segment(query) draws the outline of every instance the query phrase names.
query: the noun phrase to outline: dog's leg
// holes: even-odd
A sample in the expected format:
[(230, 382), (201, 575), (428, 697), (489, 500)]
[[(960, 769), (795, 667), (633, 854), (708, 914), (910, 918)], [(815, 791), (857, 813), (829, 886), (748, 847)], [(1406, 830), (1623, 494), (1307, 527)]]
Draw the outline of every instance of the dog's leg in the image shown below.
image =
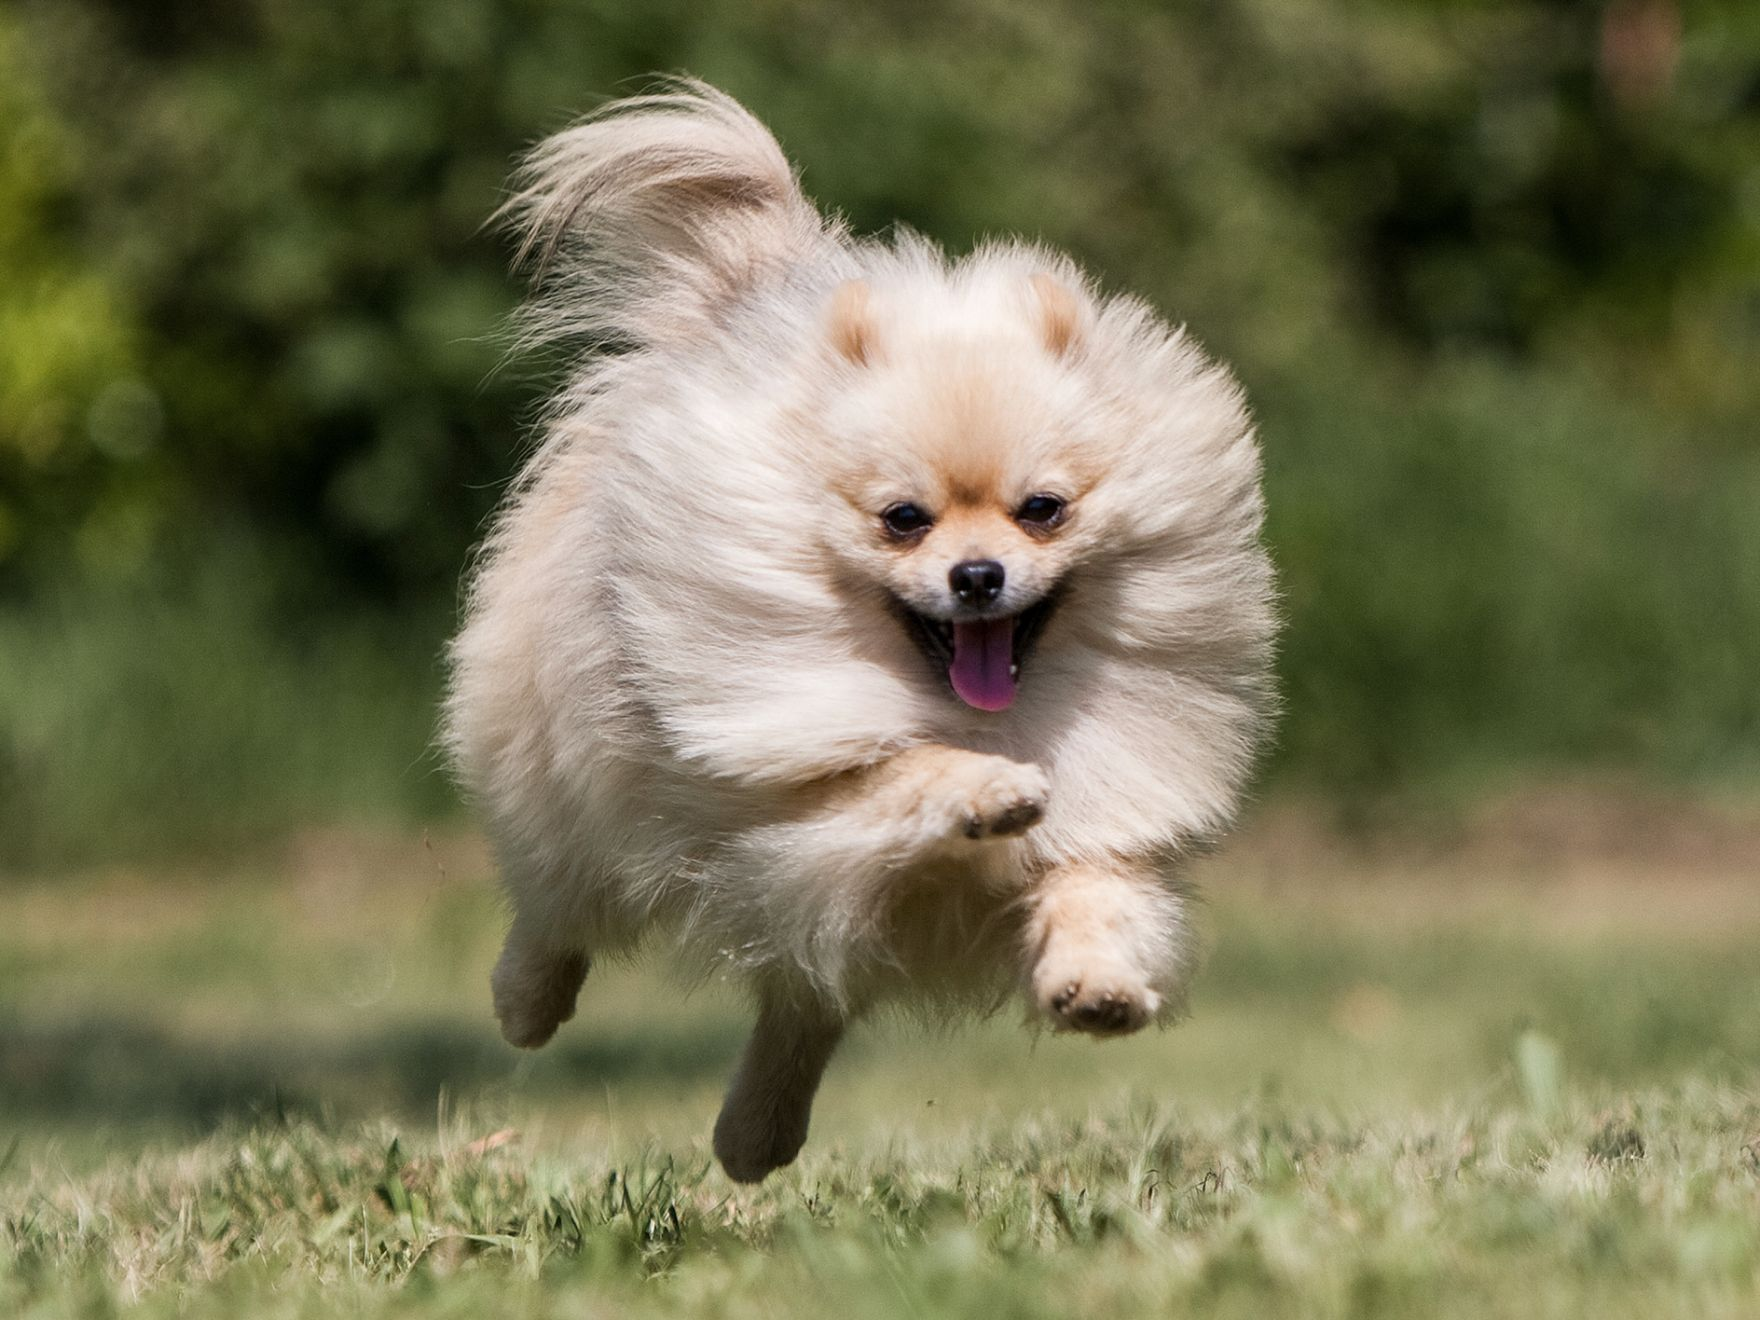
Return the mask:
[(1043, 817), (1048, 797), (1047, 776), (1035, 765), (943, 746), (911, 747), (883, 761), (798, 787), (782, 817), (741, 836), (732, 868), (745, 882), (751, 901), (724, 943), (747, 950), (760, 965), (772, 965), (817, 988), (821, 998), (841, 1002), (863, 970), (892, 961), (887, 925), (897, 888), (892, 881), (914, 865), (940, 859), (974, 858), (987, 851), (999, 862), (1010, 838), (1031, 828)]
[(843, 1034), (845, 1022), (839, 1015), (807, 995), (793, 996), (774, 986), (760, 988), (757, 1023), (740, 1061), (713, 1131), (713, 1149), (730, 1179), (752, 1184), (795, 1159), (806, 1138), (813, 1099), (827, 1064)]
[(1122, 863), (1105, 865), (1075, 864), (1052, 869), (1033, 889), (1026, 931), (1027, 981), (1035, 1006), (1056, 1028), (1105, 1036), (1133, 1033), (1155, 1017), (1169, 998), (1178, 1003), (1192, 958), (1182, 896), (1149, 868)]
[(1049, 782), (1039, 767), (999, 756), (940, 746), (909, 748), (884, 762), (817, 785), (803, 825), (788, 841), (788, 849), (814, 851), (813, 871), (828, 872), (857, 868), (875, 856), (904, 861), (941, 848), (963, 851), (977, 842), (1021, 834), (1039, 822), (1046, 810)]
[(516, 1046), (535, 1049), (550, 1040), (559, 1025), (574, 1016), (577, 997), (590, 965), (584, 949), (561, 946), (546, 932), (535, 930), (537, 923), (516, 917), (491, 977), (494, 1005), (505, 1038)]

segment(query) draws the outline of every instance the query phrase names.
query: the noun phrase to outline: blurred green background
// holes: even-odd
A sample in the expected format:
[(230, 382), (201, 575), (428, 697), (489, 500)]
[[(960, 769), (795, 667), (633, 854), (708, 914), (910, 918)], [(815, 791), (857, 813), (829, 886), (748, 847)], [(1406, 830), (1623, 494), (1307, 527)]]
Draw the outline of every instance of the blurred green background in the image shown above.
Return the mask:
[(502, 323), (519, 293), (501, 237), (483, 229), (519, 149), (653, 71), (687, 70), (727, 87), (774, 127), (814, 195), (867, 231), (900, 219), (962, 251), (987, 232), (1024, 231), (1068, 248), (1113, 287), (1141, 291), (1238, 367), (1260, 412), (1288, 626), (1281, 662), (1287, 710), (1266, 791), (1320, 798), (1352, 816), (1389, 804), (1468, 802), (1534, 780), (1620, 780), (1692, 795), (1751, 796), (1760, 762), (1760, 12), (1750, 0), (1210, 0), (1196, 4), (684, 0), (351, 0), (15, 0), (0, 9), (0, 866), (38, 868), (229, 847), (316, 821), (409, 824), (457, 809), (430, 745), (439, 662), (467, 552), (515, 465), (552, 364), (506, 362)]

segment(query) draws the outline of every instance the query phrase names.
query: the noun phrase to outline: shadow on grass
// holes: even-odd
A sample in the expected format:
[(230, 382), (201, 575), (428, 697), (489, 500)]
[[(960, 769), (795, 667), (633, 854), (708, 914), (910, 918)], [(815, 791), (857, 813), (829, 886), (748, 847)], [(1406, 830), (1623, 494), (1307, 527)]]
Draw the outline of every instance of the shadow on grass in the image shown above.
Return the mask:
[(0, 1020), (0, 1113), (13, 1118), (180, 1122), (209, 1128), (233, 1117), (324, 1111), (337, 1115), (387, 1111), (432, 1115), (441, 1092), (465, 1100), (486, 1094), (564, 1095), (614, 1083), (691, 1083), (717, 1080), (728, 1072), (739, 1041), (725, 1026), (646, 1037), (632, 1033), (560, 1039), (533, 1056), (515, 1050), (485, 1032), (431, 1022), (417, 1022), (338, 1039), (281, 1041), (259, 1038), (192, 1041), (148, 1023), (107, 1016), (50, 1024)]

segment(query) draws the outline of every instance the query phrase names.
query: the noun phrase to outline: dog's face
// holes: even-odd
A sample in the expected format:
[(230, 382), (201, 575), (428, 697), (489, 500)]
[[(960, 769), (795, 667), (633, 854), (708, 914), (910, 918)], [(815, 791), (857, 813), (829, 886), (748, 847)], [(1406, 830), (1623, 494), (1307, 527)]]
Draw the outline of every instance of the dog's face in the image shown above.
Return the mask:
[(829, 338), (851, 366), (823, 423), (841, 512), (830, 548), (844, 573), (869, 586), (966, 704), (987, 712), (1007, 708), (1030, 673), (1034, 648), (1070, 586), (1071, 572), (1095, 543), (1096, 521), (1086, 500), (1101, 474), (1101, 448), (1088, 399), (1062, 360), (1061, 317), (1079, 315), (1064, 291), (1025, 288), (1014, 320), (968, 327), (886, 322), (861, 288), (856, 306), (834, 306)]

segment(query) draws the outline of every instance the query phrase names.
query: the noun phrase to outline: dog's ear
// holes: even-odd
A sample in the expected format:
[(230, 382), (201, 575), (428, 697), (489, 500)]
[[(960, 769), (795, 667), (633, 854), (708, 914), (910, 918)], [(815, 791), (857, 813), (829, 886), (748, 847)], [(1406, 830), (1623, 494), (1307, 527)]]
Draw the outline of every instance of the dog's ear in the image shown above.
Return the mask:
[(1036, 325), (1047, 349), (1056, 357), (1066, 356), (1081, 343), (1086, 327), (1086, 311), (1082, 299), (1064, 283), (1051, 275), (1043, 272), (1031, 276), (1029, 282), (1033, 296)]
[(852, 279), (838, 286), (832, 295), (827, 326), (830, 343), (838, 354), (855, 365), (869, 365), (875, 360), (877, 348), (870, 287), (865, 280)]

